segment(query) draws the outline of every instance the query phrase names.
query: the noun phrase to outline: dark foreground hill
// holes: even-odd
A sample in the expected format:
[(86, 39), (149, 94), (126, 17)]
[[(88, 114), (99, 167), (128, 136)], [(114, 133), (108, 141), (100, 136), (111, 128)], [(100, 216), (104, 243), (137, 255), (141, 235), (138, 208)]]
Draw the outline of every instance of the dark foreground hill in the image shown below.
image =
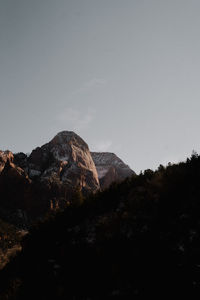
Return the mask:
[(200, 157), (195, 154), (186, 162), (166, 167), (160, 166), (156, 172), (148, 170), (138, 176), (127, 179), (121, 184), (114, 184), (104, 192), (89, 196), (81, 205), (70, 206), (64, 211), (33, 227), (28, 235), (24, 238), (22, 251), (0, 274), (0, 299), (98, 299), (117, 298), (128, 299), (173, 298), (180, 299), (184, 296), (188, 299), (193, 299), (200, 295)]

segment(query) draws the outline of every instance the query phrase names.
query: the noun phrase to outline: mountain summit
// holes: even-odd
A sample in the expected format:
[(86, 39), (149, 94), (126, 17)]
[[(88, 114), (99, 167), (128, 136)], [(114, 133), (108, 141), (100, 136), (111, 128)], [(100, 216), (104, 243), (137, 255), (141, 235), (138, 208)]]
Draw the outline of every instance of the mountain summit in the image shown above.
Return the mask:
[(43, 180), (54, 181), (66, 184), (72, 186), (77, 187), (84, 191), (92, 191), (94, 192), (99, 189), (99, 182), (97, 172), (88, 147), (84, 140), (72, 131), (62, 131), (55, 136), (50, 142), (44, 145), (33, 150), (28, 160), (28, 173), (31, 178), (35, 176), (39, 176)]
[(92, 157), (96, 167), (100, 184), (102, 190), (103, 189), (108, 188), (111, 183), (114, 182), (120, 182), (124, 180), (126, 178), (131, 176), (135, 174), (135, 172), (131, 170), (129, 166), (124, 163), (116, 154), (108, 152), (91, 152)]

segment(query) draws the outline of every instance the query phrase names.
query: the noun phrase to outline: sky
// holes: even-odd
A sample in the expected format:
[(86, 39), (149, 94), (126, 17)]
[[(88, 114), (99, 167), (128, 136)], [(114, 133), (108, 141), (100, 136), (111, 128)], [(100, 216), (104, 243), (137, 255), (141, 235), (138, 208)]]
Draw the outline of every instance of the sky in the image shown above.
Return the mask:
[(49, 141), (60, 131), (72, 130), (82, 137), (93, 151), (107, 151), (115, 153), (136, 172), (147, 169), (155, 169), (161, 164), (183, 161), (194, 151), (200, 152), (200, 20), (200, 1), (196, 0), (56, 0), (0, 0), (0, 149), (27, 153)]

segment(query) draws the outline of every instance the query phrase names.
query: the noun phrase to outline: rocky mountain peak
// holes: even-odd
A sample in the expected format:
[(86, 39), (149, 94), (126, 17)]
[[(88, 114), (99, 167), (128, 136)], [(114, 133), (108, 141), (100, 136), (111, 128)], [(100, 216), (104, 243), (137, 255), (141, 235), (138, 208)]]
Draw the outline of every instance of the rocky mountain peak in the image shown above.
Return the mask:
[(72, 144), (82, 148), (82, 149), (87, 150), (89, 149), (88, 145), (86, 143), (82, 138), (72, 131), (61, 131), (63, 132), (59, 132), (50, 142), (52, 144), (57, 145)]
[(91, 152), (92, 157), (96, 167), (100, 184), (101, 188), (104, 189), (108, 187), (113, 182), (119, 182), (125, 179), (126, 178), (131, 176), (135, 174), (134, 171), (131, 170), (129, 166), (124, 163), (116, 154), (108, 152)]
[(77, 187), (84, 191), (95, 191), (99, 189), (99, 184), (97, 172), (89, 150), (89, 148), (85, 141), (72, 131), (62, 131), (55, 136), (50, 142), (44, 145), (33, 150), (28, 160), (28, 172), (30, 177), (39, 176), (41, 180), (47, 180), (54, 181), (67, 184), (72, 187)]
[(129, 167), (114, 153), (108, 152), (91, 152), (93, 159), (95, 163), (95, 164), (100, 165), (108, 165), (119, 166), (125, 168)]
[(0, 150), (0, 172), (2, 172), (2, 169), (3, 171), (5, 165), (7, 162), (7, 161), (11, 163), (12, 161), (13, 163), (14, 158), (13, 153), (10, 151), (9, 150), (3, 151)]
[(68, 161), (69, 157), (74, 161), (79, 160), (78, 155), (79, 152), (80, 156), (89, 152), (89, 148), (85, 141), (79, 136), (73, 132), (71, 131), (63, 131), (59, 133), (46, 145), (54, 156), (57, 159), (61, 161)]

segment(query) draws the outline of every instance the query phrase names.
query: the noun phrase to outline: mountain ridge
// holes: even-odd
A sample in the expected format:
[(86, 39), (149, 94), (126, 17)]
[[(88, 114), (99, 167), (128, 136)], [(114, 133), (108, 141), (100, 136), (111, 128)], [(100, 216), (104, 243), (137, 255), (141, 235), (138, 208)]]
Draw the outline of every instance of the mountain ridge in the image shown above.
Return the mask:
[[(90, 152), (88, 145), (82, 138), (72, 131), (62, 131), (57, 134), (47, 143), (34, 149), (29, 156), (21, 152), (13, 154), (11, 151), (0, 151), (0, 186), (2, 193), (2, 200), (0, 204), (0, 213), (2, 208), (14, 209), (19, 212), (19, 216), (29, 214), (33, 218), (43, 215), (49, 210), (63, 208), (75, 198), (73, 195), (80, 191), (85, 197), (90, 193), (95, 193), (106, 188), (113, 182), (119, 182), (135, 173), (114, 154), (104, 153)], [(100, 174), (102, 161), (102, 157), (104, 161), (104, 175)], [(12, 190), (8, 189), (11, 183)], [(95, 165), (94, 160), (97, 160)]]
[(126, 164), (114, 153), (110, 152), (91, 152), (91, 155), (95, 164), (97, 171), (100, 184), (101, 188), (105, 189), (109, 187), (111, 183), (115, 182), (119, 182), (118, 183), (122, 181), (128, 177), (135, 175), (135, 172)]

